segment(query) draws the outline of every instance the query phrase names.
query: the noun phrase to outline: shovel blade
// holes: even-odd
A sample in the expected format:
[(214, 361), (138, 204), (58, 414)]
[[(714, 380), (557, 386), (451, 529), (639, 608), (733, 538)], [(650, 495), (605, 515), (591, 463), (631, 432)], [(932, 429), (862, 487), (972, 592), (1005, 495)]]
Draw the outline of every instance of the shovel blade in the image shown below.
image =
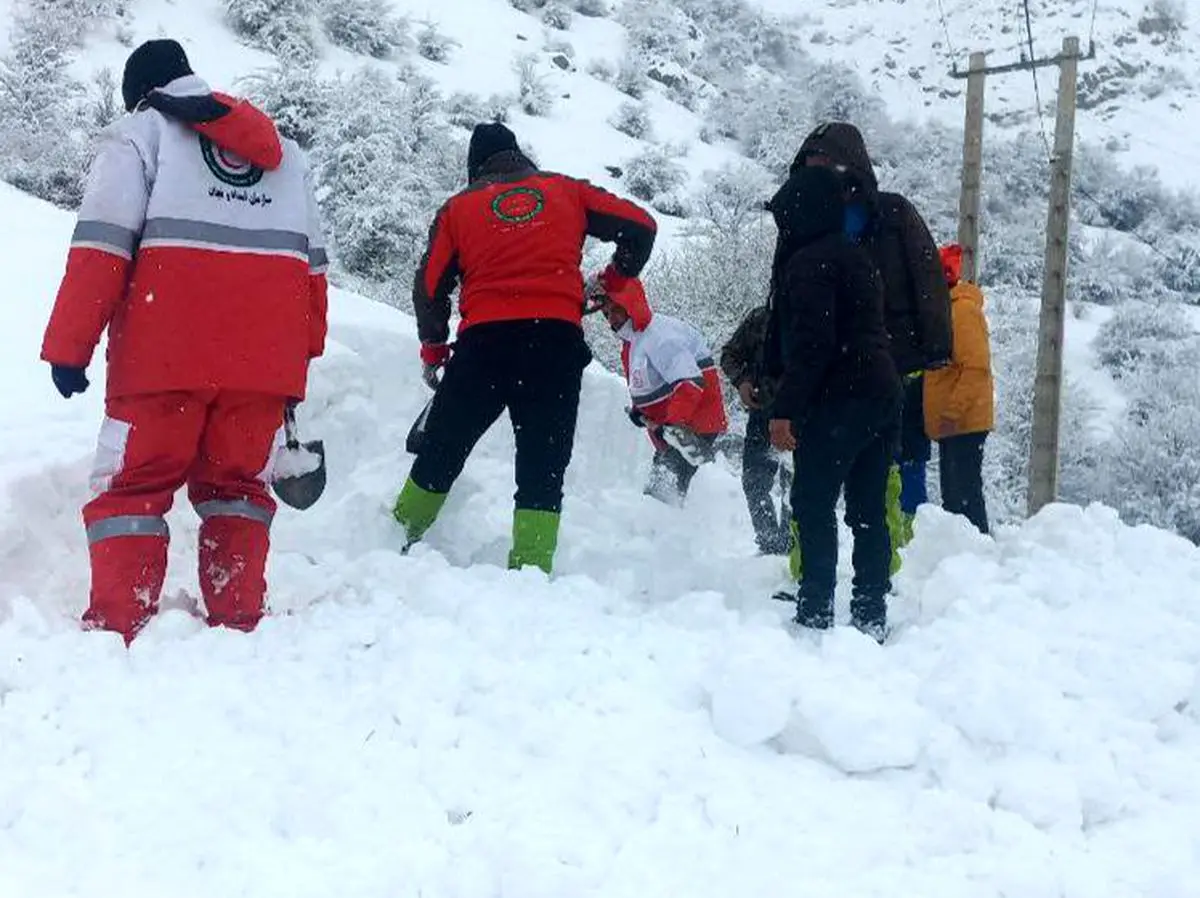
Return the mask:
[[(316, 503), (323, 493), (327, 480), (325, 453), (323, 441), (318, 440), (302, 443), (302, 450), (309, 455), (318, 457), (317, 467), (304, 473), (289, 476), (277, 477), (272, 483), (272, 489), (279, 500), (290, 507), (300, 510), (306, 510)], [(283, 450), (287, 452), (294, 450)]]

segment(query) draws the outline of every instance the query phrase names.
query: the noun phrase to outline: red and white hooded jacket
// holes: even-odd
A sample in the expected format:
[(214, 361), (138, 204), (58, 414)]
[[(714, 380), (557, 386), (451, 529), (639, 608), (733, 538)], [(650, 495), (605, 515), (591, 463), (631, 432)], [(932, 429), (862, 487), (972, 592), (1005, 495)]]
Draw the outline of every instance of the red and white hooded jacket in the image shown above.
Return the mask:
[(217, 388), (303, 398), (309, 360), (323, 353), (326, 330), (326, 251), (304, 156), (297, 144), (280, 137), (271, 119), (248, 102), (212, 92), (201, 78), (187, 75), (150, 94), (134, 112), (107, 127), (90, 170), (60, 289), (44, 338), (41, 356), (47, 362), (85, 368), (104, 330), (108, 328), (108, 397)]
[(638, 278), (601, 278), (607, 297), (627, 312), (630, 320), (616, 333), (623, 340), (622, 361), (633, 405), (653, 425), (677, 425), (698, 434), (713, 435), (725, 432), (728, 425), (716, 362), (702, 335), (692, 326), (674, 317), (652, 312), (643, 287)]

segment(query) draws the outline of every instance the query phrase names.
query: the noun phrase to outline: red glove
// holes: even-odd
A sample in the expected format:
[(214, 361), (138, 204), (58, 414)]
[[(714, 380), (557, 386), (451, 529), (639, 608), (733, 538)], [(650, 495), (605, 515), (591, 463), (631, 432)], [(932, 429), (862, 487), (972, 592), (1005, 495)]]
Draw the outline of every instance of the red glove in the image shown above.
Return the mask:
[(439, 367), (445, 364), (451, 356), (451, 349), (449, 344), (430, 344), (422, 343), (420, 350), (420, 358), (423, 364), (430, 366)]

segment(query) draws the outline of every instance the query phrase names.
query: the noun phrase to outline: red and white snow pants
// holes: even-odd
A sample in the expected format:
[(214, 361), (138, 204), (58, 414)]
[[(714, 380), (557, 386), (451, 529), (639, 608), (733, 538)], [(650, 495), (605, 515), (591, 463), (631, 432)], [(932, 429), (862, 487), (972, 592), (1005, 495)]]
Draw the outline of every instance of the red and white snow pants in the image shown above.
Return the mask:
[(164, 517), (172, 505), (175, 492), (186, 483), (190, 500), (201, 520), (199, 536), (199, 581), (210, 624), (252, 630), (264, 614), (269, 527), (276, 506), (267, 486), (271, 458), (287, 401), (283, 396), (214, 390), (194, 392), (173, 392), (108, 399), (91, 483), (96, 497), (83, 507), (92, 572), (90, 604), (83, 618), (85, 627), (119, 632), (128, 644), (156, 611), (167, 565), (168, 527)]

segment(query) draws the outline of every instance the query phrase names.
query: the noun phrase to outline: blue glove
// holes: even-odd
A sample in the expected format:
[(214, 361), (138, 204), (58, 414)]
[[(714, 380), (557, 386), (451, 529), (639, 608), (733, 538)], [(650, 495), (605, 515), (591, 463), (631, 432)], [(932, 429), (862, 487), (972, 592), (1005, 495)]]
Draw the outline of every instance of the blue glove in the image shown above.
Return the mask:
[(53, 383), (63, 397), (68, 398), (77, 393), (82, 394), (89, 386), (85, 368), (73, 367), (51, 364), (51, 372)]

